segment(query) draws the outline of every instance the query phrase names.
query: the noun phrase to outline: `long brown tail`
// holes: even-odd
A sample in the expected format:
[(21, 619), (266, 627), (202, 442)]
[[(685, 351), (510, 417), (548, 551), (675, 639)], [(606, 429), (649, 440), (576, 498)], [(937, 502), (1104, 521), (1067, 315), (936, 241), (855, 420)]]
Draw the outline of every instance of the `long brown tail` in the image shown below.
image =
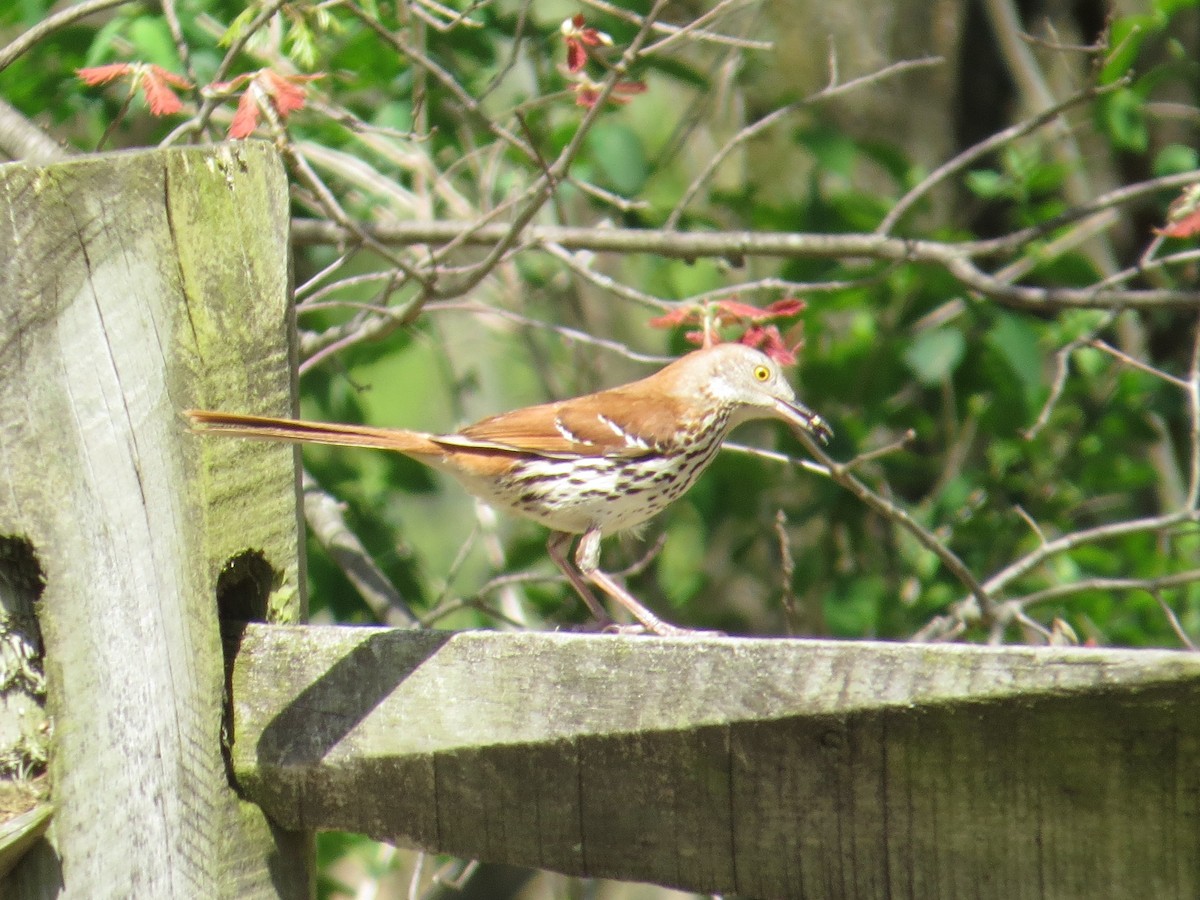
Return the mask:
[(379, 448), (417, 456), (440, 455), (445, 451), (429, 435), (414, 431), (345, 424), (326, 423), (201, 410), (187, 410), (183, 413), (189, 420), (194, 431), (206, 432), (253, 439)]

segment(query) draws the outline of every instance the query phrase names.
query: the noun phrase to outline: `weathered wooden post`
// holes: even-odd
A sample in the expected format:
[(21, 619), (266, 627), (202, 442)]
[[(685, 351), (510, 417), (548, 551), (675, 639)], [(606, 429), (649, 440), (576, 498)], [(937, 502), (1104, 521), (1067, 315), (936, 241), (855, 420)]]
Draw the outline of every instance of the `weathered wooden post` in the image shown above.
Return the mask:
[(23, 578), (40, 569), (41, 591), (34, 604), (44, 640), (50, 726), (51, 828), (6, 878), (5, 897), (308, 897), (311, 891), (311, 842), (305, 832), (280, 829), (235, 792), (223, 754), (224, 669), (217, 599), (274, 621), (298, 621), (302, 602), (293, 450), (195, 441), (178, 417), (181, 407), (231, 404), (285, 410), (293, 403), (287, 187), (281, 164), (269, 144), (248, 143), (207, 148), (100, 155), (43, 167), (0, 165), (0, 540), (22, 553), (0, 555), (0, 567), (21, 565)]

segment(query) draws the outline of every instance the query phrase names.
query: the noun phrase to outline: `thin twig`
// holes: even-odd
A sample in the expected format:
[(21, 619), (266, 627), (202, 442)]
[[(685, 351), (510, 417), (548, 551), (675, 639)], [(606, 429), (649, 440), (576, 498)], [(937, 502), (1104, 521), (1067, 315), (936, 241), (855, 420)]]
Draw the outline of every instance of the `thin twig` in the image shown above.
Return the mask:
[(378, 566), (345, 521), (340, 503), (325, 491), (305, 469), (302, 484), (305, 518), (313, 535), (348, 579), (356, 588), (378, 622), (396, 627), (412, 628), (417, 625), (418, 619), (402, 596)]
[(671, 362), (671, 358), (656, 354), (646, 354), (635, 351), (625, 344), (615, 340), (600, 338), (580, 330), (536, 319), (505, 309), (487, 306), (476, 301), (434, 301), (425, 305), (426, 312), (465, 312), (483, 316), (494, 316), (524, 326), (548, 331), (571, 341), (602, 348), (633, 361), (661, 365)]
[[(1200, 520), (1200, 515), (1193, 509), (1168, 514), (1114, 522), (1069, 533), (1058, 538), (1046, 541), (983, 582), (982, 586), (990, 595), (995, 595), (1016, 579), (1026, 574), (1054, 556), (1085, 545), (1143, 532), (1155, 533)], [(964, 627), (969, 623), (983, 620), (974, 596), (957, 601), (947, 616), (940, 617), (930, 622), (915, 635), (914, 640), (942, 640), (950, 630)]]
[[(1115, 312), (1103, 316), (1098, 323), (1085, 334), (1079, 336), (1055, 352), (1055, 372), (1048, 395), (1033, 425), (1022, 433), (1026, 440), (1033, 441), (1047, 424), (1054, 409), (1063, 395), (1070, 370), (1070, 357), (1075, 351), (1088, 344), (1093, 337), (1103, 329), (1108, 327), (1116, 316)], [(1023, 509), (1019, 511), (1026, 516)]]
[(1090, 217), (1099, 211), (1120, 206), (1166, 190), (1179, 189), (1200, 181), (1200, 169), (1155, 178), (1129, 185), (1092, 197), (1072, 206), (1058, 215), (1032, 226), (1021, 229), (1000, 237), (973, 242), (973, 256), (1000, 255), (1014, 253), (1026, 245), (1071, 223)]
[(1189, 463), (1188, 489), (1186, 500), (1186, 509), (1193, 513), (1197, 513), (1200, 502), (1200, 317), (1198, 317), (1193, 338), (1192, 355), (1189, 368), (1188, 385)]
[(35, 45), (56, 31), (96, 13), (131, 2), (131, 0), (84, 0), (84, 2), (69, 6), (43, 19), (5, 46), (0, 49), (0, 72)]
[(703, 185), (736, 147), (779, 122), (799, 109), (916, 69), (938, 65), (943, 61), (939, 56), (896, 62), (867, 75), (861, 76), (843, 84), (833, 84), (806, 98), (778, 108), (740, 130), (717, 151), (685, 191), (664, 223), (664, 229), (670, 231), (676, 228), (683, 213)]
[(1184, 646), (1189, 650), (1195, 652), (1197, 649), (1196, 645), (1187, 633), (1174, 611), (1166, 602), (1159, 592), (1151, 591), (1152, 595), (1162, 610), (1173, 630)]
[(1164, 589), (1200, 582), (1200, 569), (1193, 569), (1169, 575), (1147, 578), (1117, 578), (1105, 577), (1085, 578), (1066, 584), (1060, 584), (1032, 593), (1007, 600), (1005, 605), (1010, 605), (1024, 609), (1034, 605), (1056, 600), (1086, 591), (1144, 591), (1153, 594)]
[[(257, 32), (275, 16), (287, 0), (269, 0), (260, 12), (231, 43), (225, 55), (222, 59), (212, 77), (210, 83), (214, 84), (226, 80), (230, 69), (238, 56)], [(184, 136), (201, 132), (206, 128), (213, 113), (220, 104), (224, 102), (224, 98), (214, 94), (205, 97), (195, 116), (176, 127), (159, 145), (160, 148), (171, 146)]]
[(799, 632), (797, 600), (793, 582), (795, 570), (795, 563), (787, 530), (787, 517), (785, 511), (778, 508), (775, 519), (775, 530), (780, 550), (780, 574), (781, 594), (780, 599), (788, 626), (788, 633), (793, 636)]
[[(741, 49), (760, 50), (771, 50), (774, 46), (773, 42), (753, 40), (725, 35), (708, 31), (703, 31), (693, 35), (693, 39), (718, 44), (722, 44)], [(615, 17), (639, 26), (644, 22), (643, 18), (631, 10), (603, 0), (582, 0), (585, 5), (602, 11)], [(684, 26), (678, 26), (663, 22), (652, 22), (652, 32), (671, 35), (683, 30)]]
[(872, 509), (908, 531), (920, 545), (934, 554), (954, 577), (966, 587), (978, 605), (980, 622), (986, 625), (993, 621), (993, 604), (989, 588), (979, 582), (961, 558), (931, 532), (919, 523), (904, 509), (870, 489), (845, 466), (834, 461), (817, 442), (806, 434), (799, 434), (800, 439), (810, 454), (829, 469), (829, 477)]
[(1141, 361), (1100, 339), (1096, 338), (1085, 342), (1088, 346), (1100, 350), (1114, 357), (1129, 366), (1161, 379), (1186, 391), (1190, 390), (1192, 384), (1185, 380)]
[(720, 0), (698, 16), (660, 40), (647, 46), (645, 50), (646, 55), (661, 53), (678, 41), (685, 39), (700, 40), (727, 36), (714, 34), (705, 26), (733, 10), (746, 5), (745, 0)]
[(493, 134), (532, 161), (536, 161), (536, 154), (530, 146), (516, 135), (496, 122), (483, 111), (478, 102), (451, 73), (417, 48), (394, 33), (381, 22), (355, 4), (350, 4), (346, 10), (364, 23), (386, 43), (436, 78), (455, 98), (463, 107), (480, 121)]
[(936, 168), (898, 200), (875, 230), (875, 234), (889, 234), (911, 207), (938, 185), (996, 149), (1042, 127), (1073, 107), (1093, 99), (1103, 94), (1127, 85), (1124, 79), (1102, 87), (1091, 86), (1035, 115), (994, 134), (970, 147)]

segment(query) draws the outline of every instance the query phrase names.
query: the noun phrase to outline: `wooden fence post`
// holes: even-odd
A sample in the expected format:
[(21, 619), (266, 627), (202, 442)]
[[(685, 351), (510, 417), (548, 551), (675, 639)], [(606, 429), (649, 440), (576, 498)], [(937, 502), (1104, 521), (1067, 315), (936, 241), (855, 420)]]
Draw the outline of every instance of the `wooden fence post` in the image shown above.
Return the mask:
[(298, 621), (303, 600), (293, 450), (260, 448), (250, 456), (235, 442), (201, 442), (187, 432), (178, 411), (201, 404), (286, 412), (294, 405), (286, 179), (277, 154), (265, 143), (98, 155), (46, 166), (0, 165), (0, 540), (26, 551), (44, 581), (34, 605), (44, 642), (50, 737), (51, 827), (0, 885), (5, 897), (309, 897), (312, 890), (311, 837), (279, 828), (233, 790), (223, 749), (225, 671), (218, 621), (218, 594), (238, 612), (276, 621)]

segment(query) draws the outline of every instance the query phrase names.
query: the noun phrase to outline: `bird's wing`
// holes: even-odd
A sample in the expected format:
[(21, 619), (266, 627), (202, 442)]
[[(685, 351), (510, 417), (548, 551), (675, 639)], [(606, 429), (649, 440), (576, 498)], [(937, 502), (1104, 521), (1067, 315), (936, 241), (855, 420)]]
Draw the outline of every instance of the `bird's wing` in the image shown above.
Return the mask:
[(549, 456), (574, 456), (637, 457), (659, 452), (674, 441), (681, 412), (670, 397), (645, 398), (639, 392), (616, 388), (573, 399), (520, 409), (485, 419), (448, 438), (462, 437), (471, 442), (481, 442)]

